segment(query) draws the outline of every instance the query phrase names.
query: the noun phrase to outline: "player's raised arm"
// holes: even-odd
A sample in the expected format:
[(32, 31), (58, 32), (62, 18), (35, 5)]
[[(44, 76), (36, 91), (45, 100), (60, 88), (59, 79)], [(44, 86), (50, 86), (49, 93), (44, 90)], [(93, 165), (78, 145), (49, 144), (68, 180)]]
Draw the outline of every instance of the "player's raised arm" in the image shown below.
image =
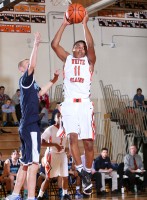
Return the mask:
[(33, 72), (36, 66), (37, 60), (37, 56), (39, 44), (41, 40), (41, 36), (39, 32), (37, 32), (33, 35), (35, 36), (33, 48), (30, 58), (30, 62), (28, 72), (29, 75)]
[(60, 44), (61, 38), (64, 31), (67, 25), (69, 25), (69, 23), (66, 19), (65, 15), (64, 14), (64, 19), (62, 24), (56, 34), (51, 43), (51, 45), (57, 56), (58, 56), (64, 63), (66, 59), (69, 54), (69, 53), (65, 51), (65, 50)]
[(87, 56), (89, 60), (89, 61), (91, 65), (92, 63), (93, 67), (96, 61), (96, 58), (94, 46), (94, 42), (92, 36), (88, 27), (87, 24), (89, 17), (88, 18), (88, 14), (86, 11), (86, 14), (83, 20), (83, 27), (84, 31), (85, 41), (87, 45)]

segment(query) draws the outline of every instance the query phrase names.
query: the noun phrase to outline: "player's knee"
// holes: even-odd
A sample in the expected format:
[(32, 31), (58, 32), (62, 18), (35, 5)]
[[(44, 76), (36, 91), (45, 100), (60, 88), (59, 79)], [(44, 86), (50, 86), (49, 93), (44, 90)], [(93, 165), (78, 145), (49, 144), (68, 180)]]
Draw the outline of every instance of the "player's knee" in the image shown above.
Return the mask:
[(74, 144), (78, 143), (78, 135), (74, 133), (71, 133), (69, 139), (70, 146), (74, 145)]
[(28, 167), (29, 166), (22, 166), (22, 170), (25, 171), (27, 171)]
[(85, 148), (85, 152), (86, 150), (90, 152), (91, 151), (93, 151), (93, 141), (91, 140), (86, 140), (84, 141), (85, 145), (84, 144)]

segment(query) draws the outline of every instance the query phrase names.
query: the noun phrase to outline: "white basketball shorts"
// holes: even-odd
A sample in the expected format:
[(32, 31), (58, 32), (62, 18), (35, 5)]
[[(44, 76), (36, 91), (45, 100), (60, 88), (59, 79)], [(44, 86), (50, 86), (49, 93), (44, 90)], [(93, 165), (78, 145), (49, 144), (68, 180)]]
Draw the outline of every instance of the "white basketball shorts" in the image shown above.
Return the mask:
[(66, 134), (75, 133), (77, 133), (79, 139), (94, 139), (95, 137), (95, 132), (94, 113), (94, 109), (93, 102), (92, 102), (88, 99), (65, 99), (65, 100), (61, 105), (61, 111), (63, 127), (65, 130)]
[(50, 153), (45, 153), (45, 169), (46, 175), (48, 178), (59, 177), (57, 176), (66, 177), (68, 176), (68, 163), (67, 156), (65, 152), (59, 153), (54, 153), (48, 152)]

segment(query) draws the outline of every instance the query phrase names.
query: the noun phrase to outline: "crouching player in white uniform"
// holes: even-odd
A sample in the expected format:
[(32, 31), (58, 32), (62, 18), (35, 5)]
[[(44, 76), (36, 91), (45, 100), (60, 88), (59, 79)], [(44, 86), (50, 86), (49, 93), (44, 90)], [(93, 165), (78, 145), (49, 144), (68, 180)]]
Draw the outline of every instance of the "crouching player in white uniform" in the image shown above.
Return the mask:
[(60, 176), (63, 177), (63, 187), (62, 185), (63, 191), (63, 199), (65, 200), (69, 200), (71, 199), (69, 195), (67, 194), (68, 184), (68, 163), (67, 156), (65, 152), (66, 143), (67, 139), (66, 137), (57, 137), (57, 132), (59, 128), (60, 118), (60, 113), (58, 112), (55, 116), (55, 124), (47, 128), (41, 136), (42, 146), (46, 146), (47, 148), (45, 152), (45, 167), (46, 177), (44, 181), (41, 186), (37, 200), (38, 199), (39, 200), (43, 199), (43, 195), (45, 191), (48, 187), (49, 183), (49, 179), (52, 178)]

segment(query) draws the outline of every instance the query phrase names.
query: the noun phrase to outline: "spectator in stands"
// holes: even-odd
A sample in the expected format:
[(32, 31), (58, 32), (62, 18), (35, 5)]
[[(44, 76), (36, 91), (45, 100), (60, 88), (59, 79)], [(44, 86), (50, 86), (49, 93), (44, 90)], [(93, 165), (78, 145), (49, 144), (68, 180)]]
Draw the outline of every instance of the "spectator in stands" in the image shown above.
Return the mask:
[(102, 194), (105, 194), (106, 193), (105, 182), (105, 178), (107, 177), (111, 177), (112, 179), (112, 189), (111, 193), (114, 194), (118, 192), (118, 185), (117, 176), (117, 172), (113, 170), (113, 168), (112, 164), (108, 155), (108, 149), (106, 148), (102, 148), (101, 151), (101, 155), (96, 158), (95, 161), (95, 170), (100, 172), (102, 177), (102, 186), (101, 190)]
[(20, 89), (17, 89), (16, 92), (12, 97), (12, 103), (15, 105), (20, 104)]
[(7, 99), (11, 99), (10, 98), (7, 94), (4, 94), (5, 88), (4, 86), (0, 86), (0, 116), (2, 116), (2, 112), (1, 108), (3, 104), (4, 104)]
[(19, 122), (20, 122), (21, 117), (21, 113), (20, 102), (20, 89), (17, 89), (15, 94), (13, 95), (12, 100), (13, 105), (14, 104), (16, 112), (16, 115)]
[[(147, 187), (147, 173), (144, 169), (143, 163), (140, 155), (137, 154), (137, 149), (135, 145), (131, 145), (129, 149), (129, 154), (127, 154), (124, 158), (124, 171), (125, 175), (127, 175), (130, 181), (130, 189), (133, 194), (135, 192), (134, 187), (134, 185), (137, 185), (137, 191), (139, 192), (146, 187)], [(136, 174), (143, 177), (144, 179), (142, 183), (140, 179), (136, 179)]]
[(40, 119), (40, 128), (42, 133), (45, 129), (46, 128), (47, 128), (49, 124), (48, 119), (48, 109), (46, 107), (46, 103), (43, 99), (40, 103), (41, 111), (39, 115)]
[(5, 161), (5, 165), (4, 166), (6, 172), (7, 170), (7, 176), (10, 180), (11, 184), (11, 191), (13, 191), (14, 185), (16, 179), (17, 173), (19, 169), (20, 165), (19, 158), (19, 152), (17, 150), (13, 150), (15, 151), (12, 151), (11, 156), (11, 158), (10, 158)]
[(46, 176), (45, 180), (42, 184), (39, 192), (38, 199), (39, 200), (41, 200), (45, 191), (48, 186), (49, 182), (49, 178), (52, 178), (60, 176), (63, 177), (63, 199), (69, 200), (71, 199), (69, 195), (67, 194), (68, 184), (68, 165), (67, 156), (65, 152), (66, 143), (67, 139), (66, 137), (56, 137), (56, 134), (59, 128), (60, 119), (60, 115), (59, 110), (58, 112), (55, 116), (55, 118), (56, 124), (53, 125), (47, 128), (44, 132), (41, 137), (42, 142), (42, 146), (48, 147), (47, 148), (45, 154), (45, 168)]
[[(97, 195), (97, 196), (102, 195), (103, 195), (103, 192), (101, 192), (102, 184), (102, 180), (101, 173), (96, 170), (95, 169), (95, 165), (94, 161), (93, 161), (91, 173), (92, 175), (92, 180), (94, 180), (96, 184), (95, 185), (96, 189), (95, 187)], [(84, 169), (86, 167), (85, 162), (85, 155), (84, 153), (81, 157), (82, 162)]]
[(7, 194), (10, 194), (11, 192), (11, 185), (10, 180), (8, 176), (7, 169), (5, 169), (4, 165), (5, 167), (5, 160), (4, 162), (2, 158), (2, 154), (0, 151), (0, 183), (2, 183), (6, 185)]
[(45, 93), (45, 94), (39, 97), (39, 99), (40, 103), (42, 100), (45, 101), (46, 105), (45, 103), (46, 109), (49, 109), (49, 97), (47, 93)]
[(1, 182), (1, 177), (3, 173), (4, 167), (4, 162), (2, 158), (2, 153), (0, 151), (0, 180)]
[(136, 93), (133, 99), (135, 107), (144, 106), (145, 106), (144, 99), (144, 95), (142, 95), (142, 89), (140, 88), (138, 88)]
[(13, 119), (15, 127), (16, 126), (20, 125), (19, 124), (18, 119), (17, 119), (14, 105), (12, 105), (12, 103), (11, 99), (7, 99), (5, 103), (5, 104), (2, 105), (2, 116), (3, 126), (8, 126), (9, 122), (12, 127), (12, 122), (11, 118)]

